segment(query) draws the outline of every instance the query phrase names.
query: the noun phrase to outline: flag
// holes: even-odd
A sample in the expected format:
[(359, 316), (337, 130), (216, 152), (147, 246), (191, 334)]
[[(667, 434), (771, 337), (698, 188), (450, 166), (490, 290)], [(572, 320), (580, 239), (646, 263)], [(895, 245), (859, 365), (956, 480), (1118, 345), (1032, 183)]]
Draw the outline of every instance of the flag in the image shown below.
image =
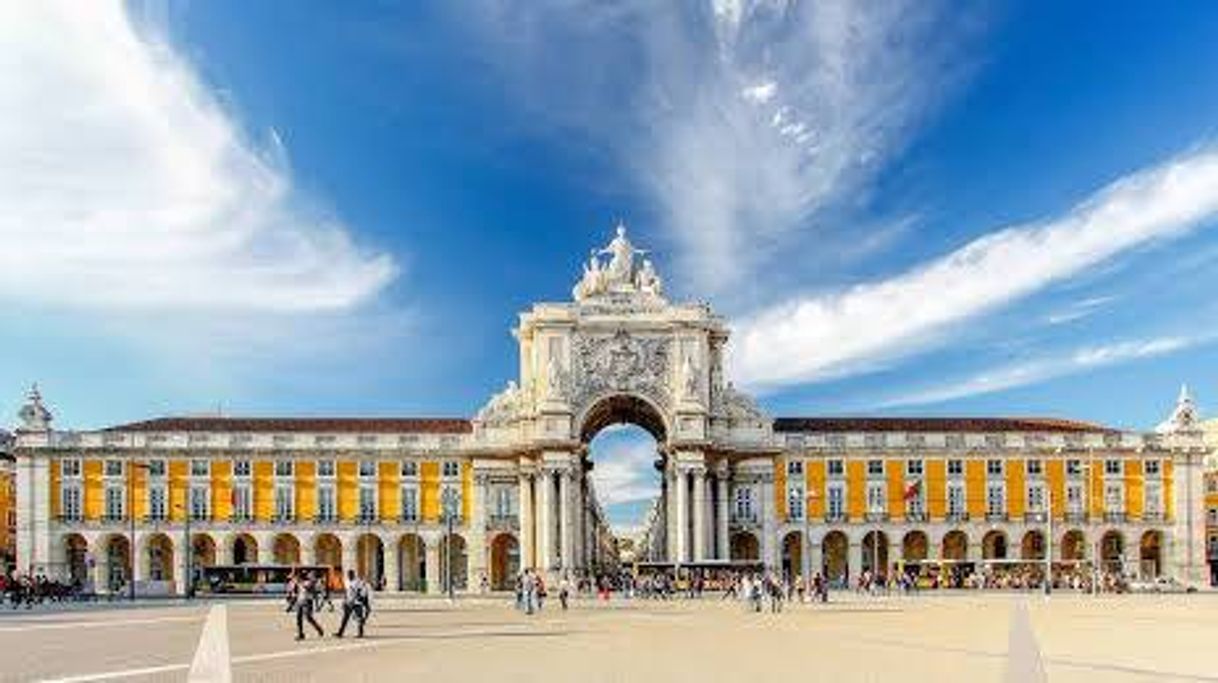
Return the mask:
[(921, 483), (921, 479), (914, 481), (906, 487), (903, 498), (906, 502), (917, 497), (920, 491)]

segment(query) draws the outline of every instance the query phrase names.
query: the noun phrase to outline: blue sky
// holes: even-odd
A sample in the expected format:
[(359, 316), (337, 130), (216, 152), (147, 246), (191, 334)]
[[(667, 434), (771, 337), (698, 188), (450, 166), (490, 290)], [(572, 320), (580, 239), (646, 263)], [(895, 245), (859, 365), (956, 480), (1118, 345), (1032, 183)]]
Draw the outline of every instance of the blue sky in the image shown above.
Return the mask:
[[(1216, 402), (1218, 211), (1218, 10), (1210, 3), (979, 3), (733, 2), (485, 2), (450, 3), (20, 3), (1, 9), (0, 232), (6, 239), (0, 266), (3, 411), (12, 416), (28, 383), (38, 381), (64, 427), (86, 428), (158, 414), (215, 410), (251, 414), (470, 414), (517, 370), (510, 325), (531, 301), (567, 299), (582, 257), (623, 218), (637, 243), (653, 251), (672, 298), (709, 300), (734, 327), (731, 374), (775, 414), (1049, 414), (1146, 429), (1166, 414), (1181, 382), (1192, 384), (1203, 410)], [(635, 465), (599, 467), (619, 521), (636, 521), (644, 505), (637, 483), (652, 480), (640, 433), (622, 429), (597, 443), (597, 459)]]

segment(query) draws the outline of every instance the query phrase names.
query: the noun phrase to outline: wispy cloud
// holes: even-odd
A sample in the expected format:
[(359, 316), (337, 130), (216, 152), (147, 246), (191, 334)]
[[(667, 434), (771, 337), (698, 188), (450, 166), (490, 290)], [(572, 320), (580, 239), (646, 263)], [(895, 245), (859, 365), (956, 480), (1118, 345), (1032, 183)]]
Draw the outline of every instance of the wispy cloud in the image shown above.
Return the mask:
[(1218, 217), (1218, 150), (1206, 147), (1120, 179), (1060, 217), (1033, 224), (1011, 227), (987, 235), (946, 256), (891, 279), (861, 284), (841, 292), (797, 297), (743, 319), (737, 324), (731, 363), (735, 376), (754, 387), (763, 388), (804, 382), (841, 374), (922, 350), (962, 323), (1084, 271), (1120, 253), (1157, 240), (1171, 239)]
[(132, 20), (131, 5), (115, 0), (82, 3), (50, 0), (36, 3), (4, 3), (0, 8), (0, 111), (0, 232), (8, 246), (0, 252), (0, 298), (28, 305), (92, 311), (298, 313), (343, 311), (370, 300), (395, 277), (398, 268), (391, 256), (359, 248), (346, 225), (294, 188), (282, 143), (272, 132), (256, 144), (155, 27)]
[(991, 393), (1124, 362), (1170, 354), (1209, 341), (1213, 337), (1193, 336), (1167, 336), (1147, 339), (1116, 342), (1104, 345), (1084, 347), (1063, 355), (1046, 357), (994, 368), (956, 382), (899, 396), (883, 402), (880, 407), (890, 407), (938, 403), (970, 396)]
[(595, 464), (592, 476), (598, 499), (605, 508), (654, 499), (660, 493), (653, 465), (656, 455), (655, 441), (646, 435), (629, 432), (602, 436), (594, 445)]
[(801, 231), (827, 229), (813, 218), (829, 206), (858, 199), (857, 190), (897, 151), (960, 74), (955, 39), (971, 32), (969, 13), (934, 2), (810, 2), (713, 0), (685, 2), (541, 2), (507, 5), (490, 2), (469, 18), (494, 42), (496, 61), (526, 93), (518, 99), (537, 102), (535, 119), (563, 136), (574, 130), (611, 152), (655, 203), (678, 249), (678, 262), (685, 284), (702, 295), (733, 291)]

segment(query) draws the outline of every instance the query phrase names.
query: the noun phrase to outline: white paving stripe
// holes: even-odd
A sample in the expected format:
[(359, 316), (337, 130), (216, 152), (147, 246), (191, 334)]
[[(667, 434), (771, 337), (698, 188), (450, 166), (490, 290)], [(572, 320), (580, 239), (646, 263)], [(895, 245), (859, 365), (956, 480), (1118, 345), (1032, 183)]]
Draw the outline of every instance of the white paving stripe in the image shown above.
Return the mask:
[(201, 633), (188, 676), (189, 683), (231, 683), (232, 678), (229, 640), (227, 624), (227, 608), (221, 604), (210, 608), (208, 616)]
[(27, 624), (20, 626), (12, 626), (0, 627), (0, 633), (16, 632), (21, 633), (38, 630), (74, 629), (79, 628), (112, 628), (125, 626), (175, 622), (194, 621), (202, 621), (202, 616), (198, 615), (182, 616), (125, 620), (95, 620), (49, 623), (43, 624)]

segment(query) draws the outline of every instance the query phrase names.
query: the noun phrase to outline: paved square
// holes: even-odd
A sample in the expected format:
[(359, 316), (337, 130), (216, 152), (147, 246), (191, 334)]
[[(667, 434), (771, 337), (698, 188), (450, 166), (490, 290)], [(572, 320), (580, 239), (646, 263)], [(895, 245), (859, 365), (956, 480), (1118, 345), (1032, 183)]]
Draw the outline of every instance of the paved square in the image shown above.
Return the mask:
[[(229, 632), (236, 681), (362, 680), (654, 681), (816, 679), (841, 681), (934, 680), (1001, 681), (1005, 676), (1012, 611), (1024, 603), (1050, 681), (1218, 681), (1212, 646), (1218, 641), (1218, 596), (1055, 596), (1048, 602), (1038, 596), (958, 594), (912, 597), (866, 598), (839, 595), (827, 606), (788, 605), (783, 614), (747, 613), (741, 604), (707, 597), (700, 601), (577, 603), (566, 614), (549, 605), (543, 614), (529, 618), (496, 599), (439, 600), (386, 598), (378, 601), (367, 640), (324, 638), (295, 643), (292, 621), (279, 602), (228, 602)], [(95, 680), (184, 681), (208, 609), (207, 605), (90, 609), (50, 614), (18, 612), (0, 614), (0, 652), (4, 653), (3, 680)], [(328, 632), (336, 628), (338, 613), (323, 612), (319, 619)]]

